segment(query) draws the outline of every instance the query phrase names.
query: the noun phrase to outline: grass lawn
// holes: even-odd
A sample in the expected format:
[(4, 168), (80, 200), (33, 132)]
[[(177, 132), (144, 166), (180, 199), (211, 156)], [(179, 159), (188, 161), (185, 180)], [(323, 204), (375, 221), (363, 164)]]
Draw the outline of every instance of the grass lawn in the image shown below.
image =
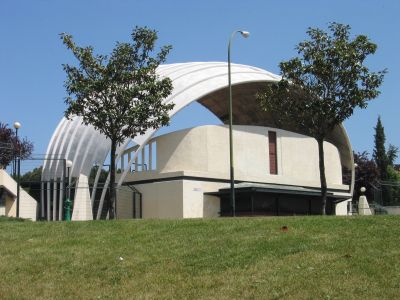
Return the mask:
[[(0, 299), (100, 299), (175, 298), (230, 299), (234, 298), (283, 299), (400, 299), (400, 216), (375, 216), (371, 217), (281, 217), (259, 218), (223, 218), (212, 220), (147, 220), (68, 222), (18, 222), (0, 218)], [(287, 232), (279, 230), (285, 225), (289, 228)]]

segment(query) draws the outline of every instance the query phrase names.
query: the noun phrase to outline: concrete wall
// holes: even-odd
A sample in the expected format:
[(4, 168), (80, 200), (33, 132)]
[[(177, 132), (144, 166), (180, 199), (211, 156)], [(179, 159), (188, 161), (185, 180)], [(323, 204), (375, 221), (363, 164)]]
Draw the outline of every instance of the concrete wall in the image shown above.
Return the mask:
[[(204, 218), (219, 217), (220, 201), (218, 197), (203, 194), (206, 192), (213, 191), (225, 186), (227, 184), (187, 180), (172, 180), (174, 181), (158, 182), (147, 184), (139, 184), (134, 187), (143, 195), (142, 202), (142, 210), (143, 218)], [(132, 196), (128, 196), (119, 190), (117, 206), (118, 212), (118, 218), (132, 218)]]
[[(0, 211), (0, 215), (3, 211), (5, 216), (16, 217), (16, 204), (17, 186), (17, 182), (4, 170), (0, 168), (0, 186), (4, 188), (7, 192), (5, 203), (5, 207)], [(29, 195), (26, 191), (20, 188), (20, 194), (19, 215), (21, 218), (25, 218), (29, 219), (36, 220), (37, 216), (37, 204), (36, 200)]]
[(3, 215), (11, 217), (15, 217), (16, 215), (16, 198), (9, 195), (8, 194), (5, 198), (5, 201), (4, 214), (1, 215)]
[(183, 218), (183, 203), (182, 199), (183, 191), (183, 184), (181, 179), (177, 181), (170, 181), (139, 185), (135, 185), (135, 188), (143, 195), (142, 206), (142, 214), (143, 218)]
[(340, 202), (341, 203), (336, 204), (335, 210), (335, 214), (343, 216), (348, 215), (348, 211), (347, 206), (348, 208), (348, 203), (351, 203), (352, 199), (348, 199), (348, 200)]
[[(126, 182), (140, 182), (133, 185), (142, 193), (143, 218), (192, 218), (215, 217), (219, 216), (220, 206), (219, 198), (203, 194), (207, 192), (214, 192), (229, 185), (225, 183), (178, 179), (169, 181), (155, 182), (150, 181), (175, 177), (204, 177), (212, 179), (229, 179), (229, 141), (228, 128), (224, 126), (213, 126), (209, 125), (174, 132), (155, 138), (157, 152), (156, 159), (156, 170), (136, 172), (128, 174), (125, 178)], [(283, 130), (256, 126), (234, 126), (234, 148), (235, 180), (266, 183), (273, 183), (320, 188), (318, 147), (315, 139), (302, 135)], [(342, 184), (342, 170), (339, 153), (336, 147), (329, 143), (324, 143), (327, 182), (329, 187), (345, 191), (349, 187)], [(268, 131), (276, 131), (277, 137), (278, 175), (269, 174)], [(118, 201), (118, 207), (119, 217), (131, 217), (132, 198), (121, 196)], [(347, 204), (337, 205), (337, 212), (341, 214), (345, 206), (347, 214)], [(151, 183), (139, 184), (148, 179)]]
[[(235, 176), (237, 180), (287, 184), (318, 187), (320, 183), (319, 174), (319, 163), (317, 142), (313, 138), (283, 130), (256, 126), (234, 126), (234, 154)], [(157, 138), (157, 172), (164, 173), (178, 171), (192, 171), (206, 173), (209, 178), (229, 178), (229, 141), (228, 128), (224, 126), (201, 126), (164, 135)], [(342, 186), (342, 170), (339, 153), (336, 147), (330, 143), (324, 142), (327, 183), (331, 187), (338, 187), (347, 188)], [(278, 170), (278, 175), (269, 174), (268, 130), (277, 132)]]
[(131, 190), (127, 187), (121, 186), (123, 187), (118, 188), (116, 192), (117, 198), (116, 206), (117, 214), (117, 218), (120, 219), (132, 219), (133, 217), (133, 194)]
[(383, 208), (385, 208), (389, 215), (400, 215), (400, 206), (386, 206)]
[(30, 219), (32, 220), (36, 220), (37, 216), (37, 201), (33, 198), (25, 191), (21, 188), (20, 193), (20, 205), (19, 216), (22, 218)]

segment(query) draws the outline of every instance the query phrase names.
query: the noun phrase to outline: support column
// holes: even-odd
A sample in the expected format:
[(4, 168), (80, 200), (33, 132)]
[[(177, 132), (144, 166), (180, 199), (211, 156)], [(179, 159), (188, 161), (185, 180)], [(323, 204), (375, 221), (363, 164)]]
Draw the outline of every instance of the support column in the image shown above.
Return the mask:
[(51, 219), (50, 209), (51, 201), (51, 183), (49, 180), (47, 183), (47, 220), (50, 221)]
[(45, 187), (43, 180), (41, 183), (41, 191), (40, 208), (40, 215), (41, 219), (43, 219), (45, 215), (44, 206), (44, 185)]
[(149, 161), (148, 168), (149, 170), (153, 170), (152, 165), (152, 144), (154, 143), (150, 142), (149, 145)]
[(146, 146), (145, 145), (142, 149), (142, 160), (141, 158), (142, 171), (146, 170), (145, 169), (145, 160), (146, 162), (145, 157), (146, 159), (145, 154), (145, 150)]
[(54, 180), (53, 189), (53, 221), (56, 221), (57, 219), (57, 194), (58, 180)]

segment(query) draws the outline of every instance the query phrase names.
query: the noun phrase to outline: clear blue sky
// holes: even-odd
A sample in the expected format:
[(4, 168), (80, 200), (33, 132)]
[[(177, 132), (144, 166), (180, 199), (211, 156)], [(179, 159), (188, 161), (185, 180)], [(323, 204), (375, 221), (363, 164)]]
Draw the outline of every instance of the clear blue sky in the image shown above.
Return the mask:
[[(117, 41), (128, 41), (132, 29), (135, 25), (151, 27), (159, 31), (159, 44), (173, 44), (173, 50), (168, 59), (168, 63), (198, 61), (226, 61), (228, 37), (233, 30), (242, 29), (252, 32), (248, 40), (236, 38), (232, 52), (232, 61), (256, 66), (279, 74), (278, 63), (296, 55), (294, 48), (297, 43), (305, 38), (307, 26), (326, 28), (327, 23), (333, 21), (351, 25), (353, 34), (365, 34), (378, 44), (378, 52), (368, 62), (372, 71), (387, 68), (389, 72), (381, 89), (382, 93), (366, 110), (359, 110), (345, 124), (355, 151), (367, 150), (372, 153), (374, 128), (379, 113), (382, 118), (388, 142), (400, 146), (400, 114), (398, 90), (400, 75), (400, 36), (398, 32), (400, 25), (400, 1), (345, 0), (261, 1), (204, 0), (198, 1), (153, 1), (117, 0), (111, 1), (69, 0), (62, 1), (0, 0), (0, 121), (10, 124), (17, 120), (22, 123), (21, 133), (35, 143), (35, 153), (45, 153), (49, 139), (62, 116), (65, 106), (63, 100), (66, 95), (63, 85), (65, 77), (61, 64), (75, 62), (60, 40), (58, 34), (62, 32), (71, 33), (79, 45), (93, 45), (99, 53), (109, 53)], [(197, 105), (193, 105), (173, 118), (172, 129), (217, 122), (215, 118)]]

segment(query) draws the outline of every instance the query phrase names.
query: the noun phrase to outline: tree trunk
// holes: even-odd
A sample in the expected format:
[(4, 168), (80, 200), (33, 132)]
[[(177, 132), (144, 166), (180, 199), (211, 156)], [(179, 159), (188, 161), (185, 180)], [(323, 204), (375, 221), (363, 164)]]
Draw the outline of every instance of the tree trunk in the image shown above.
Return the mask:
[(327, 186), (325, 172), (324, 151), (323, 146), (324, 138), (319, 138), (321, 139), (317, 139), (318, 144), (319, 160), (320, 181), (321, 187), (321, 200), (322, 204), (321, 213), (322, 215), (326, 215), (326, 210), (327, 190)]
[(109, 208), (109, 219), (114, 219), (115, 217), (115, 204), (116, 200), (115, 179), (115, 164), (116, 146), (116, 142), (112, 140), (111, 143), (110, 167), (110, 183), (109, 187), (110, 187)]

